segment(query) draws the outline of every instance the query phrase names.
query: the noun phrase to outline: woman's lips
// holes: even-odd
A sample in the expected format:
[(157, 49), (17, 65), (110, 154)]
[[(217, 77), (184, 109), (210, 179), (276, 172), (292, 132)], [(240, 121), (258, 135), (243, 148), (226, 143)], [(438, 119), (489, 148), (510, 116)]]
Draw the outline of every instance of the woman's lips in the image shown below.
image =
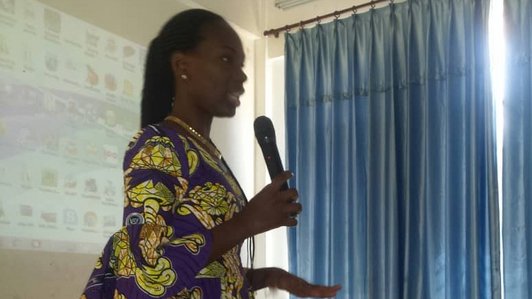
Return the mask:
[(236, 107), (240, 106), (241, 102), (240, 103), (239, 97), (244, 93), (239, 91), (240, 92), (233, 92), (228, 94), (228, 97), (231, 103)]

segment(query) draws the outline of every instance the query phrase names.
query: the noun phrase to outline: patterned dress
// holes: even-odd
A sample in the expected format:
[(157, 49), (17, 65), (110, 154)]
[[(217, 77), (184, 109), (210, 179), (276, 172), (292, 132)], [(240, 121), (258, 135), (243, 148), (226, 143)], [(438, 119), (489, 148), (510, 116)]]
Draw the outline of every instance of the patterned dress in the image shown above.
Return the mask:
[(215, 261), (208, 263), (212, 242), (211, 228), (230, 219), (247, 204), (243, 192), (224, 162), (209, 154), (195, 139), (187, 137), (164, 125), (147, 126), (135, 136), (129, 146), (124, 159), (125, 198), (124, 227), (111, 237), (99, 258), (81, 298), (85, 299), (102, 298), (247, 298), (252, 297), (245, 276), (240, 257), (240, 243)]

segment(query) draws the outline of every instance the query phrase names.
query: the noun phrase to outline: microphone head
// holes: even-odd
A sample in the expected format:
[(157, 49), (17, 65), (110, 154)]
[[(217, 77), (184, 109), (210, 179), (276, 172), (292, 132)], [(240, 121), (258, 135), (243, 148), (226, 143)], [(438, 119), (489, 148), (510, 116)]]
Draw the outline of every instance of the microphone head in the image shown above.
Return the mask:
[(264, 144), (271, 143), (275, 143), (275, 131), (272, 122), (268, 117), (264, 116), (260, 116), (255, 119), (254, 124), (254, 129), (256, 138), (258, 142), (261, 146)]

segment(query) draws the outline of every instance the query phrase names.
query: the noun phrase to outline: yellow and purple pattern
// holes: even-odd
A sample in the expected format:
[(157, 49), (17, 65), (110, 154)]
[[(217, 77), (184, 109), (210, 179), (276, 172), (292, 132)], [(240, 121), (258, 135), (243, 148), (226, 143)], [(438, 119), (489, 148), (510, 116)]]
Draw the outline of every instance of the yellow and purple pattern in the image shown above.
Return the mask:
[(230, 219), (243, 208), (246, 202), (243, 192), (223, 161), (211, 155), (192, 139), (182, 135), (163, 125), (145, 127), (131, 142), (124, 159), (124, 227), (111, 237), (96, 265), (83, 294), (82, 299), (104, 298), (249, 298), (250, 294), (240, 259), (240, 245), (232, 248), (216, 261), (208, 263), (212, 239), (210, 229)]

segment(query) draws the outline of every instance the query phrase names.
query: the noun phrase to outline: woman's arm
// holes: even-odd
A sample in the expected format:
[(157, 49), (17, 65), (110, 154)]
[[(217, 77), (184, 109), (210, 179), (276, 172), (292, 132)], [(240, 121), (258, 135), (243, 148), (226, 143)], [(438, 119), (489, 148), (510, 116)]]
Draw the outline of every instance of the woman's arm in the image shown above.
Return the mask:
[(281, 185), (289, 179), (293, 175), (288, 171), (282, 173), (274, 178), (271, 183), (261, 190), (244, 208), (241, 212), (237, 214), (231, 219), (211, 229), (213, 242), (209, 261), (214, 261), (224, 253), (244, 240), (249, 237), (281, 226), (292, 226), (297, 225), (297, 220), (292, 215), (301, 212), (301, 204), (295, 202), (298, 195), (296, 189), (291, 189), (284, 191), (281, 190)]

